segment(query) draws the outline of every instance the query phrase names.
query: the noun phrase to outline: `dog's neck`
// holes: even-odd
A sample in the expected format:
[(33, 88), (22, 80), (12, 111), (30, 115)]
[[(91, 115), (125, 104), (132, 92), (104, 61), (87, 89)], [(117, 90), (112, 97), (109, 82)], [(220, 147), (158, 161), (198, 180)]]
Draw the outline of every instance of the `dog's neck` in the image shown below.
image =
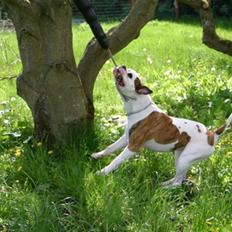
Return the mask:
[(124, 101), (124, 105), (127, 116), (129, 116), (138, 113), (142, 112), (144, 110), (151, 105), (152, 105), (157, 108), (157, 111), (159, 111), (158, 107), (154, 103), (149, 95), (139, 95), (137, 98), (133, 99), (129, 99), (128, 101)]

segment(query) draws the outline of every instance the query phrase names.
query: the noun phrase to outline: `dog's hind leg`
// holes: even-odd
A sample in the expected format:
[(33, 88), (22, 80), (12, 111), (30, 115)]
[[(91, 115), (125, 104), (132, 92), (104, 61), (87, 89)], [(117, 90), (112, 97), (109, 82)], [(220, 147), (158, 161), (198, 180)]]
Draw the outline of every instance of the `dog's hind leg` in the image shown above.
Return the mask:
[(181, 152), (176, 160), (176, 174), (174, 178), (170, 183), (165, 186), (168, 187), (172, 187), (181, 185), (184, 180), (186, 179), (186, 175), (189, 168), (197, 161), (204, 159), (208, 157), (213, 153), (214, 149), (214, 147), (209, 145), (202, 145), (191, 143), (189, 143), (182, 152)]
[(90, 156), (95, 159), (96, 159), (109, 155), (115, 151), (124, 147), (127, 145), (127, 141), (125, 133), (124, 135), (115, 142), (107, 147), (107, 148), (99, 152), (95, 153), (94, 153)]
[(122, 151), (122, 153), (115, 158), (109, 165), (97, 172), (98, 175), (106, 175), (108, 174), (119, 167), (121, 164), (127, 160), (132, 157), (137, 153), (132, 151), (127, 147)]
[[(177, 149), (179, 150), (175, 150), (175, 164), (177, 167), (177, 162), (183, 150), (184, 149)], [(163, 187), (171, 185), (175, 179), (175, 177), (171, 179), (162, 183), (162, 186), (165, 186)]]

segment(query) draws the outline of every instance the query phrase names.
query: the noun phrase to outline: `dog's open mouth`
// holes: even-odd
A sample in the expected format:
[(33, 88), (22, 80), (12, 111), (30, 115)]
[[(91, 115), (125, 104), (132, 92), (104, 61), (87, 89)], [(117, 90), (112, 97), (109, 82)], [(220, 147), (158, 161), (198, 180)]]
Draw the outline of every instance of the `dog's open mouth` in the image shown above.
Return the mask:
[(126, 85), (125, 84), (123, 80), (123, 76), (120, 70), (120, 68), (115, 68), (114, 73), (114, 75), (117, 85), (122, 86), (122, 87)]

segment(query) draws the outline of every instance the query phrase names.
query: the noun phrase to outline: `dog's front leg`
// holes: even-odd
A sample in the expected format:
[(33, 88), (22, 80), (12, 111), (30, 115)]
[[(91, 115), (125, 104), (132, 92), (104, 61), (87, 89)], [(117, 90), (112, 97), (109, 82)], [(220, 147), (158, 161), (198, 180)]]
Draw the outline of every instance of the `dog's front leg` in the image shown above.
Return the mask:
[(115, 142), (107, 147), (107, 148), (99, 152), (95, 153), (92, 154), (91, 157), (97, 159), (108, 155), (121, 148), (125, 147), (127, 145), (127, 141), (125, 133), (124, 135)]
[(97, 172), (98, 175), (106, 175), (108, 174), (119, 167), (120, 165), (128, 159), (135, 155), (136, 153), (137, 152), (130, 151), (128, 147), (126, 147), (122, 152), (122, 153), (115, 158), (109, 165)]

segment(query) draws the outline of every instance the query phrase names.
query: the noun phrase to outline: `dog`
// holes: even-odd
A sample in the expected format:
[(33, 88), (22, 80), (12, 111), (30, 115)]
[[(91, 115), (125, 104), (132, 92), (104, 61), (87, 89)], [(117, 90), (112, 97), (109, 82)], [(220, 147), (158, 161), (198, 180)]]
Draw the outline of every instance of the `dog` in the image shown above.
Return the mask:
[(125, 133), (114, 143), (102, 151), (91, 154), (92, 158), (97, 159), (109, 155), (115, 151), (124, 147), (124, 149), (109, 165), (97, 172), (97, 174), (106, 175), (119, 167), (124, 162), (138, 153), (143, 147), (159, 152), (164, 152), (173, 151), (175, 155), (176, 174), (173, 178), (163, 183), (164, 186), (168, 187), (181, 185), (186, 178), (187, 172), (191, 165), (197, 161), (207, 158), (214, 152), (216, 144), (220, 136), (230, 125), (232, 121), (232, 114), (230, 115), (225, 124), (214, 131), (209, 130), (201, 123), (186, 119), (169, 116), (158, 107), (152, 100), (150, 96), (152, 92), (148, 87), (144, 86), (139, 78), (139, 74), (135, 71), (124, 66), (121, 66), (114, 69), (113, 73), (116, 87), (124, 103), (127, 119), (127, 123), (125, 127)]

